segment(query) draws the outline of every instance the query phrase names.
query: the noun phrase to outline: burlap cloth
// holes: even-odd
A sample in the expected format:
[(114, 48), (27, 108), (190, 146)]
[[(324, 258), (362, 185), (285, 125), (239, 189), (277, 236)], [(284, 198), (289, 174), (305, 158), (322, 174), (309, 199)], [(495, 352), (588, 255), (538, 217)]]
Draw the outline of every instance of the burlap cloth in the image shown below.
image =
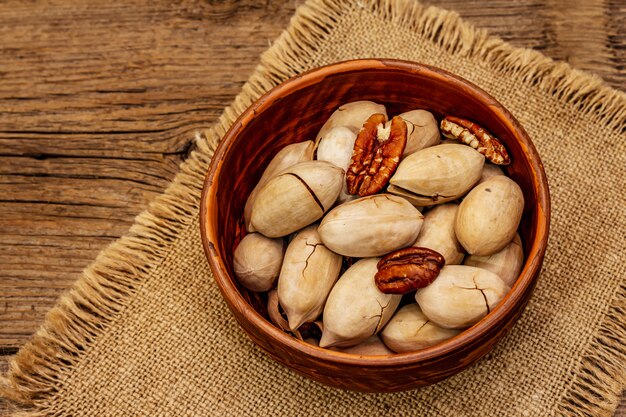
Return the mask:
[[(517, 49), (462, 22), (456, 14), (403, 1), (381, 0), (346, 2), (339, 0), (312, 0), (300, 8), (288, 29), (263, 56), (260, 65), (232, 106), (226, 109), (217, 125), (198, 135), (198, 148), (184, 165), (173, 184), (137, 219), (129, 234), (103, 251), (70, 292), (61, 299), (35, 337), (17, 354), (4, 383), (14, 411), (30, 416), (149, 416), (158, 415), (301, 416), (339, 415), (436, 416), (479, 416), (612, 415), (626, 379), (626, 230), (625, 201), (626, 182), (626, 95), (604, 86), (600, 79), (556, 63), (534, 51)], [(485, 359), (458, 375), (436, 385), (404, 393), (372, 395), (341, 391), (317, 384), (275, 363), (249, 341), (228, 311), (209, 270), (199, 237), (198, 210), (202, 182), (214, 147), (236, 116), (264, 91), (298, 72), (336, 61), (360, 57), (396, 57), (440, 66), (475, 82), (497, 98), (522, 122), (541, 154), (548, 175), (553, 203), (552, 229), (546, 261), (535, 292), (526, 311), (508, 336)]]

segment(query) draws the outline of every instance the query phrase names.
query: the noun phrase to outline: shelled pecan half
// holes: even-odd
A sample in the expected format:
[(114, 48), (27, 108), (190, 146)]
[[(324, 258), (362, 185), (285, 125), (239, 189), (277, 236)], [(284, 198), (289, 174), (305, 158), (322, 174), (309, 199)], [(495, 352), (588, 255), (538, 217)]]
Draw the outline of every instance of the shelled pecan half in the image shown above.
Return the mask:
[(502, 143), (495, 137), (479, 125), (467, 120), (452, 116), (446, 116), (441, 122), (440, 126), (443, 135), (448, 138), (452, 139), (456, 139), (471, 146), (493, 163), (499, 165), (506, 165), (510, 163), (510, 158), (506, 149)]
[(414, 290), (425, 287), (435, 280), (445, 263), (444, 257), (436, 251), (422, 247), (408, 247), (390, 253), (381, 259), (377, 265), (378, 271), (375, 276), (375, 281), (378, 288), (382, 292), (388, 294), (405, 294)]
[(392, 119), (390, 124), (386, 126), (386, 115), (378, 113), (371, 116), (364, 124), (356, 139), (350, 165), (346, 174), (346, 181), (349, 193), (364, 196), (375, 194), (385, 186), (395, 171), (406, 146), (407, 136), (406, 124), (403, 119), (397, 116)]

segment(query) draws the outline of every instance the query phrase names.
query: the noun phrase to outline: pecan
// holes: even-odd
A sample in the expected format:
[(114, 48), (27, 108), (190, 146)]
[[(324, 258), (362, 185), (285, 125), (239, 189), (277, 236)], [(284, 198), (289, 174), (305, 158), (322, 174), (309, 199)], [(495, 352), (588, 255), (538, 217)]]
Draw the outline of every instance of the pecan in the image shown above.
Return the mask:
[(346, 174), (346, 180), (348, 193), (363, 196), (375, 194), (385, 186), (395, 171), (406, 146), (407, 136), (406, 124), (403, 119), (397, 116), (392, 119), (390, 125), (386, 127), (386, 116), (382, 114), (373, 114), (364, 124), (355, 141), (351, 162)]
[(276, 287), (268, 292), (268, 300), (267, 311), (271, 322), (283, 331), (294, 336), (299, 340), (303, 340), (307, 338), (311, 338), (320, 339), (323, 329), (323, 323), (320, 321), (315, 321), (311, 323), (303, 323), (296, 331), (291, 331), (283, 309), (279, 304), (278, 293)]
[(498, 165), (506, 165), (510, 163), (510, 159), (507, 150), (500, 141), (487, 131), (478, 125), (470, 121), (452, 116), (446, 116), (441, 122), (441, 128), (442, 132), (445, 137), (458, 140), (469, 145), (487, 158), (491, 162)]
[(275, 288), (268, 292), (268, 304), (267, 308), (268, 314), (270, 321), (284, 331), (289, 331), (289, 325), (280, 306), (278, 296), (277, 289)]
[(435, 280), (439, 274), (445, 263), (444, 257), (436, 251), (422, 247), (408, 247), (390, 253), (381, 259), (377, 265), (378, 271), (375, 276), (375, 281), (378, 288), (381, 292), (388, 294), (405, 294), (414, 290), (425, 287)]

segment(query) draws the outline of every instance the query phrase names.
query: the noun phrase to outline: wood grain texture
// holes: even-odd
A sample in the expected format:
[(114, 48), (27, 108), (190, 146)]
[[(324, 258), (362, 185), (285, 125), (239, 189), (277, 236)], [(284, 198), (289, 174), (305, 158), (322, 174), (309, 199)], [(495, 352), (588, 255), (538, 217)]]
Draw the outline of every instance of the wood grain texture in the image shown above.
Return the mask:
[[(92, 5), (75, 0), (62, 2), (26, 3), (11, 1), (0, 3), (0, 348), (17, 348), (30, 337), (56, 299), (80, 274), (102, 248), (127, 230), (133, 219), (174, 176), (178, 164), (188, 154), (194, 129), (211, 124), (237, 93), (257, 63), (259, 55), (285, 26), (299, 1), (245, 0), (170, 3), (141, 1)], [(626, 7), (622, 0), (478, 1), (450, 0), (424, 2), (453, 9), (475, 25), (486, 28), (515, 45), (534, 48), (554, 58), (566, 60), (578, 68), (598, 73), (611, 85), (622, 90), (626, 88)], [(626, 405), (623, 401), (621, 416), (626, 416)]]

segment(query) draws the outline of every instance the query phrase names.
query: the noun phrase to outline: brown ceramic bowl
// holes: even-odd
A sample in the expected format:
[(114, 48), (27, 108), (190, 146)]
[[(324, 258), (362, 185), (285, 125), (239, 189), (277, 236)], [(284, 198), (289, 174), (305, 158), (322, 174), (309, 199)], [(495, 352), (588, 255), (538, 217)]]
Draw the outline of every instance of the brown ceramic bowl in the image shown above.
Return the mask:
[[(344, 62), (319, 68), (290, 79), (265, 94), (244, 112), (225, 135), (212, 160), (202, 195), (200, 220), (203, 245), (219, 288), (238, 322), (251, 339), (276, 360), (301, 374), (334, 387), (371, 392), (390, 392), (410, 389), (437, 382), (462, 370), (489, 352), (511, 327), (523, 311), (534, 288), (544, 257), (548, 236), (550, 209), (548, 185), (540, 158), (528, 135), (513, 116), (496, 100), (478, 87), (459, 77), (434, 67), (406, 61), (369, 59)], [(247, 291), (236, 282), (232, 269), (233, 250), (245, 233), (241, 223), (246, 199), (274, 154), (287, 144), (314, 138), (322, 125), (337, 107), (344, 103), (364, 99), (386, 104), (389, 116), (420, 107), (428, 109), (439, 119), (448, 114), (477, 121), (502, 140), (511, 155), (512, 163), (506, 167), (506, 173), (521, 186), (526, 201), (519, 232), (523, 241), (526, 260), (519, 279), (499, 306), (478, 323), (454, 338), (432, 347), (411, 353), (367, 357), (337, 352), (312, 346), (282, 332), (268, 321), (265, 309), (265, 295)]]

